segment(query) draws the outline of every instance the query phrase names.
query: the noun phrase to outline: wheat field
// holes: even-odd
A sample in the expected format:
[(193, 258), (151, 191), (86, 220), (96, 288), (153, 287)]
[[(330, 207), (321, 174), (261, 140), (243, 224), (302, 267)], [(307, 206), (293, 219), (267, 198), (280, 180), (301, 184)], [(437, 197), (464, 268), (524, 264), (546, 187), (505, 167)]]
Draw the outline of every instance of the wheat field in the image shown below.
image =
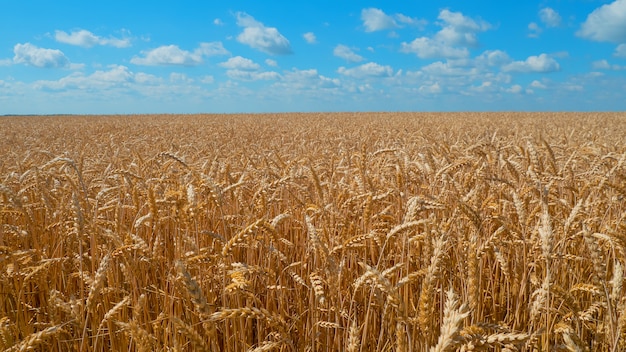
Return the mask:
[(626, 113), (314, 113), (308, 114), (0, 117), (0, 351), (626, 351), (626, 290), (623, 286), (626, 251)]

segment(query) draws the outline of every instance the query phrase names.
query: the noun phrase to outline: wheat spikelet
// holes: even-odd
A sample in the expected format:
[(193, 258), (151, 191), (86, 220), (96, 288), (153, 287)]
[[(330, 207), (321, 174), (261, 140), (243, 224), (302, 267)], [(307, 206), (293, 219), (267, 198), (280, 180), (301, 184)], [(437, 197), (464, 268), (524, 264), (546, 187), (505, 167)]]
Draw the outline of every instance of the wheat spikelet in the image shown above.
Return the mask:
[(41, 345), (48, 339), (58, 334), (62, 331), (61, 326), (53, 326), (32, 334), (23, 339), (20, 343), (12, 347), (5, 350), (6, 352), (19, 351), (21, 352), (26, 351), (31, 351), (37, 349)]
[(193, 302), (198, 312), (204, 315), (210, 314), (212, 309), (211, 309), (205, 296), (197, 282), (191, 276), (187, 270), (182, 262), (178, 261), (176, 264), (176, 268), (180, 277), (181, 277), (184, 283), (185, 287)]
[(594, 237), (588, 231), (585, 226), (585, 228), (583, 231), (583, 238), (586, 245), (589, 250), (589, 254), (593, 263), (595, 283), (603, 285), (606, 280), (606, 268), (605, 263), (602, 257), (603, 255), (601, 250)]
[(398, 234), (402, 232), (413, 228), (423, 224), (427, 222), (427, 220), (423, 220), (413, 221), (412, 221), (395, 226), (395, 227), (388, 232), (386, 236), (386, 240), (388, 240)]
[(451, 350), (457, 343), (461, 323), (469, 314), (469, 307), (464, 304), (459, 306), (458, 298), (452, 289), (447, 291), (444, 312), (444, 316), (438, 341), (436, 345), (429, 350), (432, 352), (441, 352)]
[(185, 336), (188, 337), (192, 344), (194, 350), (199, 351), (210, 351), (209, 347), (206, 343), (204, 338), (192, 327), (187, 324), (180, 319), (176, 317), (172, 317), (172, 320), (177, 327), (179, 332), (180, 333)]
[(486, 343), (491, 345), (495, 344), (499, 344), (503, 345), (512, 344), (516, 345), (525, 342), (529, 337), (529, 335), (524, 333), (498, 333), (494, 334), (486, 336)]
[(235, 235), (226, 243), (222, 249), (222, 255), (225, 256), (229, 255), (234, 247), (239, 244), (245, 242), (252, 232), (259, 228), (264, 221), (263, 219), (259, 219)]
[(132, 320), (127, 323), (120, 322), (116, 322), (132, 339), (135, 344), (137, 351), (144, 352), (148, 352), (154, 350), (155, 337), (151, 335), (148, 331), (140, 326), (135, 320)]
[(623, 270), (621, 264), (619, 260), (614, 260), (613, 267), (613, 277), (611, 280), (611, 298), (614, 302), (618, 302), (621, 297), (622, 288), (624, 276)]
[(274, 314), (263, 308), (247, 307), (243, 307), (241, 308), (236, 308), (232, 309), (228, 308), (225, 308), (210, 315), (209, 318), (210, 321), (218, 321), (230, 319), (241, 318), (250, 318), (255, 319), (266, 320), (273, 323), (278, 323), (283, 326), (287, 325), (285, 321), (280, 315)]
[(91, 310), (94, 301), (94, 297), (104, 284), (105, 274), (110, 262), (111, 257), (109, 253), (102, 258), (93, 280), (93, 282), (90, 288), (86, 303), (86, 308)]
[(472, 231), (470, 238), (469, 245), (467, 249), (467, 286), (469, 302), (469, 306), (473, 311), (477, 310), (480, 292), (479, 283), (479, 253), (477, 253), (477, 236), (475, 231)]
[(130, 297), (131, 296), (127, 295), (120, 301), (113, 306), (103, 317), (98, 327), (98, 331), (102, 329), (103, 325), (110, 321), (112, 317), (116, 315), (119, 311), (130, 303)]
[(369, 193), (368, 193), (367, 197), (363, 206), (363, 211), (362, 218), (364, 232), (369, 230), (372, 212), (373, 204), (373, 197), (371, 192)]
[(265, 341), (261, 343), (260, 343), (258, 347), (254, 348), (248, 349), (248, 352), (261, 352), (273, 350), (278, 348), (284, 344), (284, 342), (282, 341)]
[(353, 320), (350, 325), (349, 332), (349, 336), (347, 340), (347, 344), (346, 349), (347, 352), (356, 352), (360, 347), (360, 342), (361, 338), (360, 333), (360, 329), (355, 320)]
[(586, 199), (582, 198), (578, 200), (578, 201), (572, 209), (569, 215), (565, 221), (564, 224), (564, 234), (568, 234), (570, 228), (574, 220), (580, 211), (585, 200)]
[(396, 334), (396, 347), (395, 351), (402, 352), (407, 351), (408, 345), (406, 333), (405, 324), (400, 320), (399, 319), (396, 323), (396, 328), (395, 326)]
[(315, 296), (317, 300), (321, 305), (325, 304), (326, 300), (324, 292), (323, 281), (321, 277), (315, 272), (312, 272), (309, 276), (312, 287), (314, 291)]
[(525, 227), (526, 221), (528, 219), (526, 210), (524, 204), (517, 193), (514, 190), (513, 195), (513, 199), (515, 208), (521, 229)]
[(333, 322), (325, 321), (318, 321), (316, 324), (316, 325), (326, 329), (337, 329), (341, 328), (341, 325), (338, 324)]
[(418, 323), (423, 332), (430, 332), (431, 322), (430, 316), (433, 306), (434, 284), (440, 269), (440, 263), (443, 255), (446, 242), (443, 236), (433, 239), (433, 245), (434, 247), (429, 266), (428, 267), (426, 275), (422, 283), (419, 299)]

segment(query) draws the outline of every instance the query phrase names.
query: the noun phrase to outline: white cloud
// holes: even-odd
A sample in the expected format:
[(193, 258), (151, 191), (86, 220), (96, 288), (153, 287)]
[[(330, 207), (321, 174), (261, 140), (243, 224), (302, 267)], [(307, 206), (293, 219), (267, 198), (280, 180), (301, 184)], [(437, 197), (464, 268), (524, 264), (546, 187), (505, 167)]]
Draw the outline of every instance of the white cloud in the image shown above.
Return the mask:
[(237, 41), (253, 48), (272, 55), (286, 55), (292, 53), (290, 42), (274, 27), (265, 27), (262, 23), (257, 21), (251, 16), (240, 11), (237, 15), (237, 25), (244, 28), (243, 32), (237, 36)]
[(613, 55), (616, 57), (625, 58), (626, 58), (626, 44), (621, 44), (619, 45), (618, 45)]
[(172, 83), (190, 83), (194, 82), (194, 80), (183, 73), (172, 72), (169, 76), (169, 81)]
[(0, 66), (9, 66), (14, 62), (11, 59), (0, 59)]
[(142, 73), (144, 72), (140, 72), (136, 74), (135, 73), (134, 78), (135, 82), (142, 84), (150, 85), (162, 83), (162, 79), (156, 76), (150, 74)]
[(394, 16), (398, 20), (396, 21), (404, 24), (422, 29), (428, 24), (428, 21), (422, 19), (414, 18), (404, 15), (399, 13)]
[(361, 11), (361, 19), (366, 32), (372, 32), (384, 30), (389, 30), (403, 27), (397, 22), (410, 26), (422, 28), (427, 24), (427, 21), (420, 19), (410, 17), (400, 13), (396, 14), (392, 16), (385, 13), (380, 9), (376, 8), (366, 8)]
[(381, 10), (376, 8), (366, 8), (361, 11), (361, 19), (365, 28), (365, 32), (373, 32), (382, 30), (398, 28), (399, 27), (395, 20), (390, 16), (386, 14)]
[(16, 44), (14, 47), (14, 54), (13, 63), (20, 63), (42, 68), (60, 68), (69, 67), (70, 65), (69, 59), (64, 55), (62, 51), (55, 49), (48, 49), (40, 48), (29, 43), (22, 44)]
[(541, 82), (537, 80), (533, 80), (530, 85), (531, 87), (541, 89), (546, 89), (547, 87), (546, 85)]
[(592, 68), (595, 69), (610, 69), (611, 67), (607, 60), (598, 60), (593, 62), (592, 63)]
[(478, 64), (483, 64), (487, 66), (494, 67), (498, 67), (509, 63), (512, 61), (506, 52), (499, 50), (487, 50), (480, 55), (475, 58), (475, 62)]
[(442, 90), (438, 82), (433, 83), (435, 84), (427, 85), (423, 85), (419, 87), (418, 91), (421, 93), (434, 94), (441, 93)]
[(528, 37), (535, 38), (537, 38), (542, 31), (543, 31), (541, 27), (536, 23), (535, 22), (531, 22), (528, 26), (529, 32)]
[(314, 33), (312, 32), (308, 32), (303, 34), (303, 37), (307, 43), (311, 44), (315, 44), (317, 41), (317, 39)]
[(213, 21), (213, 24), (219, 26), (220, 26), (224, 25), (223, 21), (219, 18), (215, 18)]
[[(123, 86), (131, 82), (135, 81), (134, 75), (124, 66), (113, 65), (109, 67), (109, 70), (105, 71), (98, 70), (92, 74), (87, 76), (80, 72), (76, 72), (57, 81), (38, 81), (33, 84), (36, 89), (45, 89), (60, 90), (69, 88), (78, 89), (104, 89), (116, 86)], [(152, 79), (150, 75), (146, 75), (140, 78), (144, 82)]]
[(452, 59), (459, 58), (464, 58), (469, 56), (469, 51), (465, 48), (460, 48), (447, 45), (445, 43), (426, 37), (415, 38), (411, 43), (401, 43), (401, 52), (408, 53), (414, 53), (419, 57), (424, 59), (437, 58), (448, 58)]
[(610, 4), (606, 4), (596, 9), (590, 13), (578, 32), (576, 34), (581, 37), (591, 40), (598, 41), (604, 41), (618, 43), (626, 43), (626, 0), (616, 0)]
[(229, 53), (223, 46), (221, 42), (212, 42), (210, 43), (201, 43), (199, 47), (192, 52), (180, 49), (178, 46), (174, 45), (162, 46), (142, 53), (145, 57), (133, 57), (130, 62), (137, 65), (147, 65), (151, 66), (164, 65), (171, 65), (194, 66), (202, 64), (204, 57), (219, 55), (224, 55)]
[(438, 18), (441, 22), (437, 23), (442, 27), (433, 37), (419, 37), (409, 43), (403, 42), (401, 45), (401, 52), (410, 53), (414, 53), (421, 58), (438, 58), (457, 59), (469, 57), (469, 52), (468, 47), (476, 47), (479, 43), (477, 37), (477, 33), (488, 30), (492, 26), (488, 23), (480, 20), (474, 20), (466, 16), (459, 12), (453, 12), (446, 9), (440, 11)]
[(492, 26), (485, 21), (476, 21), (464, 15), (460, 12), (452, 12), (444, 8), (440, 13), (438, 17), (442, 22), (443, 28), (435, 35), (435, 39), (439, 40), (449, 45), (456, 45), (473, 47), (479, 44), (476, 35), (476, 33), (488, 30)]
[(393, 75), (393, 68), (387, 65), (383, 66), (373, 62), (371, 62), (353, 68), (347, 69), (345, 67), (341, 67), (336, 71), (339, 73), (346, 76), (358, 79), (373, 77), (388, 77)]
[(92, 47), (96, 45), (109, 46), (120, 48), (130, 47), (131, 43), (130, 39), (126, 38), (122, 39), (110, 37), (111, 38), (103, 38), (95, 35), (91, 32), (86, 30), (79, 30), (68, 33), (58, 30), (54, 32), (56, 41), (67, 44), (85, 47)]
[(215, 80), (213, 76), (211, 75), (208, 75), (200, 77), (200, 82), (206, 84), (211, 84), (215, 82)]
[(335, 47), (333, 51), (333, 55), (346, 60), (349, 62), (359, 62), (365, 59), (361, 56), (355, 53), (348, 47), (344, 45), (340, 44)]
[(227, 70), (226, 74), (230, 78), (238, 80), (250, 81), (267, 80), (275, 80), (280, 79), (280, 75), (276, 72), (272, 71), (261, 72), (245, 70), (237, 69), (230, 69), (232, 70)]
[(275, 83), (274, 85), (285, 89), (289, 92), (298, 91), (305, 91), (321, 89), (334, 89), (340, 86), (341, 84), (340, 80), (336, 78), (332, 79), (319, 74), (316, 69), (304, 69), (306, 70), (292, 69), (294, 70), (285, 72), (281, 80)]
[(266, 59), (265, 61), (266, 65), (273, 67), (277, 67), (278, 65), (278, 63), (274, 60), (270, 59)]
[(449, 62), (444, 62), (438, 61), (422, 67), (421, 71), (429, 74), (435, 76), (463, 76), (476, 75), (480, 72), (475, 68), (467, 69), (460, 67), (455, 67)]
[(506, 92), (513, 93), (513, 94), (517, 94), (521, 93), (523, 89), (520, 85), (516, 84), (510, 87), (511, 88), (506, 89)]
[(607, 60), (603, 59), (605, 60), (599, 60), (592, 62), (592, 69), (601, 70), (612, 70), (617, 71), (626, 69), (626, 66), (623, 66), (615, 64), (610, 64)]
[(544, 53), (537, 56), (529, 56), (526, 60), (522, 61), (516, 61), (506, 65), (503, 67), (503, 71), (508, 72), (539, 72), (544, 73), (558, 71), (560, 68), (560, 66), (556, 60)]
[(484, 81), (478, 86), (473, 86), (469, 87), (469, 90), (473, 92), (480, 93), (485, 93), (494, 92), (498, 90), (497, 86), (492, 83), (494, 82), (488, 81)]
[(248, 71), (255, 71), (259, 69), (260, 65), (256, 63), (249, 59), (240, 56), (236, 56), (229, 59), (225, 62), (219, 64), (220, 66), (228, 69), (232, 69)]
[(553, 9), (549, 7), (545, 8), (544, 8), (539, 11), (539, 17), (542, 22), (543, 23), (548, 27), (558, 27), (561, 23), (561, 16)]

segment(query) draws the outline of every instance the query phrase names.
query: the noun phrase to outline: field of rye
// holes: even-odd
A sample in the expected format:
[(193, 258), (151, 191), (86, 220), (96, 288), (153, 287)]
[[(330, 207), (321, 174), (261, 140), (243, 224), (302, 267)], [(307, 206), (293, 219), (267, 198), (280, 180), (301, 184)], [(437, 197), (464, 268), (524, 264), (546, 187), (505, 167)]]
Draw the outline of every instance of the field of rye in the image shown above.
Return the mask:
[(0, 117), (0, 351), (626, 351), (626, 289), (623, 284), (626, 256), (626, 113), (342, 113), (332, 114)]

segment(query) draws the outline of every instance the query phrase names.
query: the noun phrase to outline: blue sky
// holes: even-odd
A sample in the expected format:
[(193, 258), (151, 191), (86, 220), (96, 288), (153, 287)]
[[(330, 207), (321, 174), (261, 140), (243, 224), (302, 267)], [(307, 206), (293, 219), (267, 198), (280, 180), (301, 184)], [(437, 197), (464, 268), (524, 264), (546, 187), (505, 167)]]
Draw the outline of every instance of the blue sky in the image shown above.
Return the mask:
[(489, 111), (510, 110), (553, 111), (626, 110), (626, 0), (606, 1), (581, 0), (541, 1), (324, 1), (308, 2), (266, 1), (62, 1), (0, 0), (0, 114), (84, 114), (323, 111)]

